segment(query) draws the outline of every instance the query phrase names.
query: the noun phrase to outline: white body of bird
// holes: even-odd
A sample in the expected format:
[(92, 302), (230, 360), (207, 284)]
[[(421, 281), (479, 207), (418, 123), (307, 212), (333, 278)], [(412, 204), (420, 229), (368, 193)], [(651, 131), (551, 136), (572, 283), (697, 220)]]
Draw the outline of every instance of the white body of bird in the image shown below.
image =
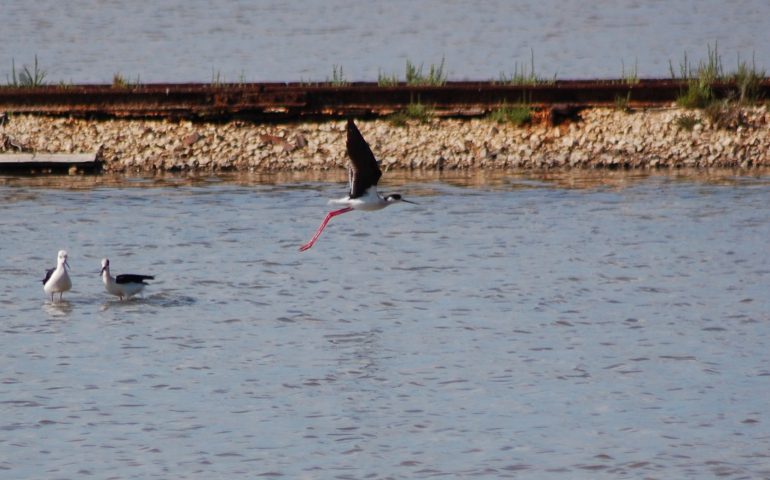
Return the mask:
[(389, 202), (379, 195), (375, 186), (371, 186), (362, 196), (355, 198), (346, 197), (338, 199), (329, 200), (329, 204), (349, 207), (355, 210), (370, 211), (380, 210), (388, 206), (391, 202)]
[(119, 275), (113, 278), (110, 273), (109, 260), (105, 258), (102, 262), (101, 276), (107, 292), (118, 297), (122, 300), (130, 298), (141, 292), (147, 284), (143, 281), (149, 279), (154, 279), (153, 276), (129, 274)]
[(70, 267), (67, 261), (68, 253), (64, 250), (59, 250), (57, 257), (57, 267), (47, 271), (46, 276), (43, 280), (43, 288), (45, 293), (51, 295), (51, 300), (54, 301), (54, 294), (59, 292), (59, 300), (62, 299), (63, 292), (71, 290), (72, 283), (67, 270)]

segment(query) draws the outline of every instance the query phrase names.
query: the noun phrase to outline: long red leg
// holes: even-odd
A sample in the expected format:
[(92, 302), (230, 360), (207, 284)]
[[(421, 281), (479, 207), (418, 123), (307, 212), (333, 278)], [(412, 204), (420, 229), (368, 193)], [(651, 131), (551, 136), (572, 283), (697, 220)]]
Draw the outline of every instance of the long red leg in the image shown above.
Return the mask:
[(327, 224), (333, 217), (353, 210), (350, 206), (345, 208), (329, 212), (315, 233), (311, 240), (299, 248), (300, 251), (305, 251), (312, 247), (319, 237)]

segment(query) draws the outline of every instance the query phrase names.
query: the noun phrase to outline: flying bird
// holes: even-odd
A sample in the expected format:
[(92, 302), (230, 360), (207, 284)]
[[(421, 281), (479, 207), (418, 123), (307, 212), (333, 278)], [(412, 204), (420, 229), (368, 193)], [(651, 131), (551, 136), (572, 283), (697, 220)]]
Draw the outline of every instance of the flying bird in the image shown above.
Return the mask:
[(152, 280), (155, 276), (131, 274), (125, 274), (117, 275), (114, 279), (110, 273), (110, 259), (104, 258), (101, 263), (102, 267), (100, 274), (106, 290), (110, 294), (117, 296), (122, 300), (130, 298), (143, 290), (146, 285), (145, 280)]
[(54, 302), (54, 293), (59, 293), (61, 302), (63, 292), (71, 290), (72, 283), (67, 270), (70, 267), (67, 261), (68, 253), (64, 250), (59, 250), (57, 257), (57, 267), (53, 269), (48, 269), (44, 279), (42, 280), (44, 292), (51, 295), (51, 301)]
[(349, 172), (349, 195), (340, 199), (332, 200), (328, 203), (345, 206), (345, 207), (328, 213), (310, 241), (300, 247), (299, 251), (305, 251), (312, 247), (330, 220), (336, 216), (354, 210), (372, 211), (379, 210), (396, 203), (403, 202), (416, 204), (405, 199), (398, 193), (390, 194), (383, 196), (378, 193), (376, 186), (382, 174), (375, 156), (353, 121), (351, 118), (347, 122), (347, 138), (346, 145), (348, 155), (350, 159)]

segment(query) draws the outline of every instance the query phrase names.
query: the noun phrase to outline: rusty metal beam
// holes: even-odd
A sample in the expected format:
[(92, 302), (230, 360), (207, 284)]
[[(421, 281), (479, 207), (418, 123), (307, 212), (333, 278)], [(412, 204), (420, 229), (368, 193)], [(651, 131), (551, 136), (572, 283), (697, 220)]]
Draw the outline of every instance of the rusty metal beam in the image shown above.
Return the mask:
[[(523, 102), (540, 108), (558, 104), (566, 104), (584, 107), (613, 105), (619, 99), (630, 98), (630, 106), (653, 106), (671, 103), (687, 88), (686, 82), (667, 80), (641, 80), (637, 83), (629, 84), (621, 80), (599, 81), (559, 81), (549, 84), (517, 86), (486, 82), (449, 82), (442, 86), (417, 86), (401, 84), (382, 88), (375, 83), (353, 83), (345, 86), (291, 83), (229, 84), (152, 84), (117, 88), (107, 85), (48, 86), (33, 88), (0, 87), (0, 111), (8, 112), (91, 117), (180, 118), (219, 120), (242, 118), (282, 120), (316, 117), (377, 116), (404, 109), (411, 103), (420, 103), (430, 107), (440, 116), (470, 116), (484, 114), (504, 103), (514, 104)], [(725, 97), (737, 90), (734, 84), (717, 84), (712, 87), (717, 97)], [(770, 80), (766, 79), (760, 86), (760, 96), (770, 99)]]

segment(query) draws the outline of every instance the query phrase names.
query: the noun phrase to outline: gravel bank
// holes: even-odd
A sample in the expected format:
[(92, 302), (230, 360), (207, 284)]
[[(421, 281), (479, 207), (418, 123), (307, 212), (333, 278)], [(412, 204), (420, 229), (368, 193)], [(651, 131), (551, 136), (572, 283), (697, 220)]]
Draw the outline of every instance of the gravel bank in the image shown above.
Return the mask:
[[(484, 120), (435, 119), (428, 123), (411, 123), (398, 127), (385, 120), (358, 121), (359, 128), (386, 169), (516, 169), (693, 167), (697, 168), (770, 166), (770, 115), (766, 106), (731, 110), (715, 121), (701, 111), (672, 108), (644, 110), (628, 113), (610, 109), (592, 109), (581, 112), (582, 120), (555, 126), (536, 124), (521, 127)], [(258, 172), (324, 170), (346, 165), (344, 121), (315, 123), (255, 124), (239, 121), (220, 124), (142, 120), (89, 120), (22, 115), (10, 115), (0, 128), (0, 152), (19, 150), (59, 153), (99, 152), (105, 172), (216, 171), (229, 170)], [(688, 131), (680, 117), (689, 117), (692, 129)]]

